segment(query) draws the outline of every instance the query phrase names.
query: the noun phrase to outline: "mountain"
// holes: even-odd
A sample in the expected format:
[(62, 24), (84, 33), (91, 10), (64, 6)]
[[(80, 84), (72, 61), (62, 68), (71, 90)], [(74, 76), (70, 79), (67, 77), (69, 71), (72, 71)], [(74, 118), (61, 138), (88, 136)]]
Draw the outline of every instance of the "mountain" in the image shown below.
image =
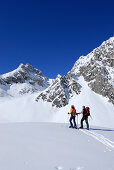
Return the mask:
[(71, 76), (76, 76), (74, 75), (83, 76), (86, 82), (88, 82), (88, 86), (96, 93), (108, 98), (110, 102), (112, 102), (114, 105), (114, 37), (113, 37), (108, 40), (102, 43), (101, 46), (95, 49), (90, 53), (86, 56), (81, 56), (77, 62), (74, 65), (71, 71), (70, 72)]
[[(5, 170), (49, 170), (97, 170), (110, 170), (114, 169), (114, 162), (113, 164), (114, 156), (114, 37), (113, 37), (103, 43), (86, 56), (81, 56), (70, 71), (64, 76), (59, 75), (54, 79), (52, 80), (44, 76), (41, 71), (28, 64), (24, 65), (22, 64), (15, 70), (9, 73), (4, 74), (0, 76), (0, 152), (2, 156), (0, 156), (0, 169)], [(68, 128), (70, 115), (68, 113), (72, 104), (74, 105), (77, 113), (82, 112), (82, 106), (89, 106), (90, 108), (91, 117), (88, 118), (90, 127), (88, 131), (84, 123), (84, 129), (74, 129)], [(78, 127), (80, 126), (81, 114), (76, 115), (76, 122)]]
[[(81, 56), (78, 61), (77, 60), (72, 69), (68, 72), (66, 76), (59, 75), (54, 79), (52, 80), (44, 76), (43, 73), (32, 66), (28, 64), (24, 65), (22, 64), (15, 70), (9, 73), (0, 76), (0, 122), (49, 122), (59, 122), (64, 123), (69, 122), (69, 116), (66, 114), (69, 112), (71, 105), (75, 105), (77, 112), (81, 112), (83, 106), (89, 106), (92, 118), (93, 119), (89, 119), (90, 125), (100, 126), (105, 127), (114, 127), (114, 36), (108, 40), (102, 43), (101, 45), (86, 56)], [(77, 123), (80, 124), (81, 115), (80, 115)]]
[(74, 92), (77, 96), (80, 92), (80, 88), (78, 84), (72, 79), (65, 77), (66, 76), (62, 77), (61, 75), (58, 75), (57, 77), (48, 88), (37, 97), (36, 100), (37, 102), (40, 98), (44, 100), (44, 101), (51, 102), (53, 107), (54, 106), (55, 106), (59, 108), (64, 106), (68, 104), (69, 102), (70, 97), (72, 97)]
[(14, 96), (21, 95), (29, 93), (32, 93), (44, 90), (45, 89), (50, 85), (50, 80), (46, 77), (43, 75), (41, 71), (28, 64), (24, 65), (25, 64), (20, 64), (20, 66), (15, 70), (11, 72), (4, 74), (0, 76), (0, 87), (1, 89), (0, 96), (7, 95)]
[(81, 56), (79, 59), (74, 65), (71, 71), (65, 76), (64, 77), (58, 76), (51, 86), (39, 95), (36, 99), (37, 102), (40, 98), (48, 102), (52, 102), (52, 106), (61, 107), (65, 106), (69, 103), (69, 99), (76, 94), (80, 94), (83, 87), (78, 83), (78, 79), (82, 76), (84, 79), (88, 84), (92, 91), (101, 95), (108, 98), (110, 102), (114, 103), (114, 37), (113, 37), (108, 40), (102, 43), (101, 46), (95, 49), (90, 53), (86, 56)]

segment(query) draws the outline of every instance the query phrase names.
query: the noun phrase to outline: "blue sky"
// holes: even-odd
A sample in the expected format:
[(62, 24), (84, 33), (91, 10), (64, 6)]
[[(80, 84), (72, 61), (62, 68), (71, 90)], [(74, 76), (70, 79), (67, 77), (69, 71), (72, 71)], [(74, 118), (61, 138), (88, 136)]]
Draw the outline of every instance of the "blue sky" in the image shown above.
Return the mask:
[(66, 75), (80, 55), (86, 55), (101, 44), (105, 40), (114, 35), (114, 1), (103, 1), (91, 0), (93, 1), (85, 0), (29, 0), (5, 0), (0, 2), (0, 74), (2, 74), (13, 70), (17, 68), (20, 63), (24, 64), (28, 63), (41, 70), (44, 74), (50, 78), (55, 78), (57, 74)]

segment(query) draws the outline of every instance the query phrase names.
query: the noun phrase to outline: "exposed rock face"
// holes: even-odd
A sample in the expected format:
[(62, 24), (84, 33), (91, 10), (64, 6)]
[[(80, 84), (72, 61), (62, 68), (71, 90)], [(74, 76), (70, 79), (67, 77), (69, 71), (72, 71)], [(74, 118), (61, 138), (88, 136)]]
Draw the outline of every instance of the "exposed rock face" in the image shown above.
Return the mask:
[(101, 44), (102, 45), (91, 52), (91, 53), (84, 57), (85, 56), (80, 57), (80, 58), (75, 64), (73, 68), (70, 73), (72, 74), (81, 75), (83, 76), (86, 81), (87, 81), (90, 88), (95, 92), (109, 98), (109, 102), (110, 100), (114, 105), (114, 37), (113, 37)]
[(39, 99), (43, 99), (44, 101), (51, 102), (53, 107), (54, 106), (55, 106), (59, 108), (67, 105), (69, 101), (70, 96), (73, 96), (73, 93), (79, 94), (80, 93), (80, 89), (77, 84), (74, 80), (70, 80), (64, 76), (65, 77), (61, 77), (59, 74), (56, 79), (53, 82), (46, 90), (46, 91), (41, 93), (36, 99), (37, 102)]
[(32, 93), (39, 90), (39, 88), (45, 89), (46, 88), (49, 86), (49, 82), (48, 81), (49, 79), (42, 74), (42, 72), (37, 69), (36, 69), (32, 66), (28, 64), (24, 65), (25, 64), (21, 64), (17, 69), (9, 73), (7, 73), (3, 75), (0, 76), (0, 85), (8, 86), (10, 89), (14, 88), (14, 86), (18, 88), (17, 84), (20, 84), (21, 87), (19, 91), (17, 88), (18, 93), (22, 95), (23, 94), (31, 92)]
[(6, 84), (21, 83), (26, 83), (24, 82), (29, 81), (30, 84), (32, 84), (36, 83), (41, 86), (43, 86), (44, 81), (45, 81), (49, 80), (44, 76), (43, 76), (42, 72), (36, 69), (32, 66), (28, 64), (25, 65), (21, 64), (18, 68), (18, 69), (4, 75), (0, 76), (0, 83), (2, 84)]
[(44, 101), (49, 102), (54, 106), (60, 108), (67, 105), (69, 103), (69, 99), (75, 95), (79, 95), (81, 92), (81, 85), (76, 82), (81, 82), (77, 80), (82, 77), (79, 76), (83, 76), (88, 85), (94, 92), (106, 97), (114, 104), (114, 37), (113, 37), (108, 40), (102, 43), (99, 47), (95, 49), (90, 53), (86, 56), (81, 56), (78, 61), (74, 64), (74, 66), (70, 72), (65, 76), (63, 77), (59, 75), (58, 75), (56, 79), (54, 79), (51, 84), (49, 80), (49, 79), (42, 74), (42, 72), (36, 69), (32, 66), (28, 64), (24, 65), (22, 64), (15, 70), (9, 73), (0, 76), (0, 80), (1, 96), (4, 96), (4, 91), (6, 92), (5, 97), (7, 94), (13, 96), (14, 92), (22, 95), (23, 94), (29, 93), (38, 92), (38, 96), (35, 101), (39, 101), (41, 99)]

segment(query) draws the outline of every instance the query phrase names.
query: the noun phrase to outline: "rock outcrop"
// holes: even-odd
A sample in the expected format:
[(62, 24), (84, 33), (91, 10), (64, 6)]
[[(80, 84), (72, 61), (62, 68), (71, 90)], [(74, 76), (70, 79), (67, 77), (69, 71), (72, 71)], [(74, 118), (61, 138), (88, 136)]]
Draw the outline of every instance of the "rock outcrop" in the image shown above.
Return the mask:
[[(50, 84), (49, 83), (49, 79), (43, 75), (41, 71), (28, 64), (24, 65), (25, 64), (20, 64), (20, 66), (15, 70), (11, 72), (4, 74), (0, 76), (0, 86), (7, 86), (8, 88), (9, 89), (16, 89), (17, 87), (18, 94), (25, 94), (30, 92), (31, 93), (46, 89)], [(8, 90), (10, 91), (12, 90), (10, 90)], [(12, 91), (13, 93), (13, 90)]]
[(86, 56), (81, 56), (77, 62), (75, 64), (70, 73), (71, 73), (72, 76), (74, 74), (79, 76), (82, 75), (86, 81), (87, 81), (90, 88), (95, 92), (105, 97), (107, 97), (114, 105), (114, 37), (113, 37), (108, 40), (102, 43), (101, 46), (92, 51), (91, 53)]
[(45, 100), (43, 101), (51, 102), (53, 107), (54, 106), (55, 106), (59, 108), (67, 105), (69, 101), (69, 98), (73, 96), (74, 92), (75, 94), (79, 94), (80, 93), (80, 89), (78, 85), (75, 80), (71, 79), (68, 79), (70, 78), (63, 76), (65, 77), (63, 77), (59, 75), (57, 77), (49, 87), (36, 98), (36, 102), (37, 101), (40, 99)]

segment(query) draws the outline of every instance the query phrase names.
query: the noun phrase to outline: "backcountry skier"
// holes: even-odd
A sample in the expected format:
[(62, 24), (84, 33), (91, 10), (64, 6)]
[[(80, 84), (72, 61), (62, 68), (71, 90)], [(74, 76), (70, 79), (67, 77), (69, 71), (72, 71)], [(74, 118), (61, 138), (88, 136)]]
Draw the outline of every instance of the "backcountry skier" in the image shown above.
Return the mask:
[[(71, 116), (69, 122), (70, 120), (70, 124), (69, 128), (77, 128), (76, 121), (75, 120), (76, 114), (76, 110), (74, 106), (75, 105), (71, 105), (71, 108), (69, 113), (67, 114), (71, 114)], [(73, 124), (72, 122), (73, 119)], [(74, 127), (73, 125), (74, 122)]]
[(81, 112), (83, 115), (81, 121), (81, 127), (79, 127), (83, 129), (83, 121), (85, 120), (87, 127), (88, 131), (89, 129), (88, 116), (90, 116), (90, 114), (89, 107), (84, 108), (86, 107), (84, 106), (82, 106), (82, 112)]

